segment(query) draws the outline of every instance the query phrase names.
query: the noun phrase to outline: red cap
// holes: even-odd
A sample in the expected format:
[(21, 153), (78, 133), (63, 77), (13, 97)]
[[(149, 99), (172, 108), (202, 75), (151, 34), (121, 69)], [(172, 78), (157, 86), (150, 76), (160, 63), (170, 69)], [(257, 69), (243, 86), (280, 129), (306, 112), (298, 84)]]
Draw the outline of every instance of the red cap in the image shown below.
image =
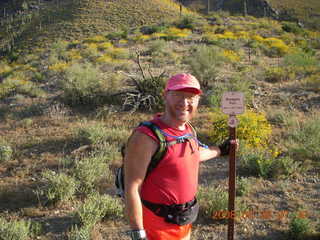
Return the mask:
[(183, 74), (179, 74), (175, 75), (168, 80), (165, 89), (165, 91), (171, 91), (169, 90), (178, 91), (183, 91), (192, 92), (197, 94), (201, 94), (202, 92), (200, 88), (200, 85), (198, 81), (193, 75), (189, 74), (181, 73)]

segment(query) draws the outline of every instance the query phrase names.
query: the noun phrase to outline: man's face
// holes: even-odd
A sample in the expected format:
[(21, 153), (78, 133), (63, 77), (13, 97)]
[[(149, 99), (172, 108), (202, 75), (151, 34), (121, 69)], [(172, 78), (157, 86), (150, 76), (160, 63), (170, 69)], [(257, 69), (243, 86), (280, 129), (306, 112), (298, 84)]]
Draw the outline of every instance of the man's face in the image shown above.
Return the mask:
[(166, 106), (167, 110), (171, 117), (172, 117), (177, 120), (182, 122), (186, 122), (192, 119), (192, 118), (196, 113), (199, 101), (200, 95), (189, 92), (177, 91), (169, 91), (165, 93), (165, 98)]

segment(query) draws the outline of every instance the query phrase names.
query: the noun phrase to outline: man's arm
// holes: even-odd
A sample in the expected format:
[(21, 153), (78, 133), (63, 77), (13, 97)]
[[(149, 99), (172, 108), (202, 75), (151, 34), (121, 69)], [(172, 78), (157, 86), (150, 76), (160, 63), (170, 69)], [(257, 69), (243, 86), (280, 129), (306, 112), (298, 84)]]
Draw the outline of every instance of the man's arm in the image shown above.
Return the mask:
[(152, 157), (156, 150), (159, 145), (150, 137), (141, 132), (135, 131), (130, 138), (126, 148), (126, 152), (124, 160), (125, 189), (125, 198), (126, 212), (132, 229), (143, 229), (143, 225), (142, 204), (140, 196), (140, 189), (146, 175), (147, 169)]
[(220, 151), (219, 147), (217, 146), (211, 146), (208, 148), (200, 147), (200, 161), (206, 161), (213, 158), (219, 157), (221, 152)]
[(200, 147), (200, 161), (206, 161), (210, 159), (218, 157), (222, 155), (223, 156), (228, 155), (230, 149), (230, 145), (233, 144), (235, 145), (235, 150), (238, 151), (239, 147), (239, 140), (230, 140), (228, 139), (222, 144), (218, 146), (211, 146), (208, 148)]

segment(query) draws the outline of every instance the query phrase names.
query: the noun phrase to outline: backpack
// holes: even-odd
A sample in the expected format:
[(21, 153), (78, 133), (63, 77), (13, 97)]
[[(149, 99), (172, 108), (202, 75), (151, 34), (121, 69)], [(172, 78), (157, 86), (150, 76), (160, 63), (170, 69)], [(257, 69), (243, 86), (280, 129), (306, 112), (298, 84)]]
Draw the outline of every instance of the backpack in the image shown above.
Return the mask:
[[(196, 132), (192, 125), (188, 121), (188, 125), (191, 127), (193, 134), (189, 133), (182, 136), (173, 136), (167, 133), (162, 130), (154, 123), (149, 121), (140, 122), (139, 126), (144, 126), (150, 129), (159, 141), (159, 146), (157, 150), (152, 157), (147, 170), (146, 177), (155, 169), (166, 154), (168, 147), (176, 144), (183, 143), (189, 139), (193, 138), (197, 141), (200, 146), (207, 148), (207, 146), (201, 143), (197, 139)], [(123, 163), (121, 167), (117, 168), (115, 175), (115, 184), (118, 197), (124, 197), (124, 174)], [(166, 141), (166, 136), (176, 139), (172, 141)], [(123, 159), (124, 157), (124, 145), (121, 150)]]

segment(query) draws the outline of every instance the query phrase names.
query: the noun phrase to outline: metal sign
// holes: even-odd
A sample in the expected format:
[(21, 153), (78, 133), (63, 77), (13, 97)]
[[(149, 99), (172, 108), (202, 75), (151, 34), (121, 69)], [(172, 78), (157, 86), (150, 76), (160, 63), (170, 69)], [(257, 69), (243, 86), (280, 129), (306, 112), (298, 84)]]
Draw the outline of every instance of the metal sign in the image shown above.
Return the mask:
[(222, 97), (221, 106), (222, 112), (229, 115), (236, 115), (241, 114), (243, 113), (245, 109), (244, 102), (244, 94), (241, 92), (225, 92)]

